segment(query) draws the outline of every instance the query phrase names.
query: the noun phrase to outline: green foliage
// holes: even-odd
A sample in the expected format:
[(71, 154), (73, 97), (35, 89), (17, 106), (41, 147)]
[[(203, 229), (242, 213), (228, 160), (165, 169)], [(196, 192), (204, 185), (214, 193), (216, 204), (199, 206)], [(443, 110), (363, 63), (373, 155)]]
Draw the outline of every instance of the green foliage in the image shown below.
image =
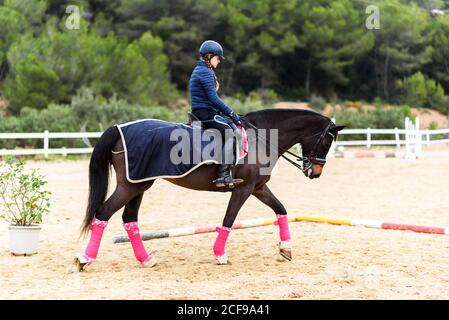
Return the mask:
[(360, 11), (356, 9), (351, 0), (337, 0), (333, 1), (319, 0), (306, 0), (301, 2), (299, 9), (299, 16), (298, 20), (301, 25), (302, 31), (298, 39), (300, 47), (306, 49), (308, 58), (306, 64), (306, 94), (308, 95), (310, 91), (310, 87), (311, 75), (314, 70), (318, 69), (336, 84), (343, 85), (348, 84), (348, 78), (345, 73), (345, 68), (353, 63), (356, 58), (370, 50), (373, 46), (374, 42), (373, 34), (364, 29), (363, 17)]
[(326, 101), (323, 97), (313, 94), (310, 99), (310, 103), (309, 103), (311, 108), (317, 111), (321, 111), (326, 105)]
[(25, 170), (25, 163), (19, 160), (12, 158), (8, 158), (1, 162), (0, 171), (0, 206), (2, 208), (0, 218), (4, 219), (12, 225), (25, 226), (42, 223), (43, 214), (48, 213), (50, 205), (50, 198), (51, 193), (44, 188), (47, 182), (44, 176), (40, 175), (36, 169), (30, 170)]
[(429, 35), (431, 34), (429, 14), (413, 3), (403, 3), (398, 0), (378, 0), (371, 3), (372, 4), (378, 6), (381, 13), (380, 29), (375, 32), (376, 37), (375, 46), (376, 57), (374, 66), (375, 76), (381, 77), (381, 82), (378, 82), (377, 91), (387, 100), (391, 99), (391, 91), (396, 84), (395, 79), (408, 75), (430, 61), (431, 55), (433, 49), (429, 44)]
[[(21, 110), (19, 115), (15, 116), (7, 117), (0, 122), (0, 132), (42, 132), (46, 130), (53, 132), (89, 132), (102, 131), (111, 125), (144, 118), (150, 118), (159, 119), (176, 122), (184, 122), (187, 118), (183, 109), (172, 109), (160, 106), (144, 106), (135, 104), (131, 104), (125, 100), (117, 98), (116, 96), (106, 99), (99, 95), (95, 95), (92, 89), (88, 88), (82, 88), (72, 99), (70, 105), (64, 105), (50, 104), (49, 107), (41, 110), (26, 107)], [(21, 139), (17, 140), (9, 139), (0, 140), (0, 148), (6, 148), (11, 149), (16, 147), (23, 148), (29, 147), (38, 148), (42, 148), (42, 140), (36, 139)], [(50, 139), (50, 148), (66, 147), (70, 148), (87, 146), (79, 139)]]
[[(146, 106), (144, 110), (157, 110), (156, 105), (168, 105), (171, 112), (161, 111), (162, 117), (169, 117), (173, 112), (178, 120), (182, 118), (172, 106), (179, 97), (176, 88), (187, 91), (189, 78), (198, 56), (198, 48), (204, 40), (213, 39), (223, 43), (226, 58), (216, 72), (221, 84), (221, 93), (230, 96), (241, 96), (242, 104), (247, 105), (244, 95), (259, 95), (263, 105), (271, 105), (274, 99), (310, 99), (312, 92), (327, 99), (338, 96), (344, 101), (372, 100), (379, 96), (386, 103), (404, 102), (415, 105), (428, 105), (442, 112), (449, 113), (449, 98), (441, 97), (441, 86), (447, 93), (449, 89), (449, 13), (432, 19), (429, 14), (430, 8), (449, 9), (443, 0), (300, 0), (166, 0), (0, 0), (0, 95), (9, 101), (9, 113), (19, 116), (22, 108), (28, 107), (44, 111), (50, 104), (69, 105), (79, 90), (84, 87), (92, 89), (99, 105), (114, 98), (120, 105), (125, 101), (131, 106)], [(420, 86), (416, 92), (409, 91), (411, 97), (406, 99), (401, 82), (414, 77), (419, 71), (428, 78), (425, 99)], [(68, 4), (80, 6), (82, 19), (80, 30), (68, 30), (65, 26), (67, 15), (65, 11)], [(368, 30), (365, 26), (366, 15), (365, 10), (368, 5), (376, 5), (380, 10), (380, 30)], [(96, 128), (111, 121), (97, 116), (77, 124)], [(2, 126), (9, 126), (16, 120), (6, 121)], [(245, 106), (243, 110), (254, 108)]]
[(434, 30), (431, 42), (433, 50), (431, 67), (432, 69), (432, 76), (442, 84), (443, 84), (446, 92), (449, 92), (449, 15), (445, 15), (440, 17), (434, 21), (433, 26)]
[(249, 94), (250, 99), (255, 100), (259, 100), (261, 101), (263, 105), (268, 106), (266, 107), (270, 106), (277, 101), (278, 101), (278, 96), (277, 92), (272, 89), (260, 89), (252, 91)]
[(224, 98), (225, 103), (227, 103), (236, 113), (240, 115), (244, 115), (250, 112), (259, 110), (267, 108), (267, 106), (258, 95), (252, 95), (245, 98), (241, 97), (230, 97)]
[[(411, 109), (407, 106), (403, 106), (399, 108), (395, 107), (390, 107), (386, 108), (378, 107), (372, 110), (357, 109), (357, 111), (344, 109), (340, 111), (335, 111), (329, 116), (335, 119), (336, 123), (340, 125), (345, 125), (349, 128), (356, 129), (370, 128), (375, 129), (383, 129), (404, 128), (404, 118), (411, 115)], [(354, 135), (343, 135), (339, 137), (339, 139), (354, 140), (362, 140), (366, 139), (366, 135)], [(374, 139), (383, 139), (381, 138), (391, 139), (391, 135), (384, 137), (381, 135), (377, 135)]]
[(443, 103), (444, 105), (445, 93), (443, 87), (434, 80), (426, 77), (420, 72), (418, 72), (413, 75), (403, 80), (398, 82), (398, 86), (402, 89), (403, 93), (403, 102), (409, 105), (417, 107), (427, 107), (441, 110)]
[(10, 46), (29, 28), (28, 23), (25, 17), (14, 9), (4, 6), (0, 6), (0, 24), (1, 28), (0, 37), (0, 66), (4, 62), (7, 52)]
[[(265, 88), (274, 84), (278, 79), (276, 72), (273, 68), (275, 65), (275, 58), (279, 57), (283, 54), (293, 52), (299, 43), (298, 38), (294, 31), (295, 11), (297, 4), (297, 0), (254, 0), (248, 1), (230, 0), (226, 2), (226, 6), (229, 28), (229, 32), (226, 36), (226, 39), (233, 51), (229, 55), (232, 59), (233, 67), (237, 68), (237, 72), (251, 73), (252, 77), (257, 77), (260, 81), (259, 86)], [(239, 61), (238, 65), (235, 63)]]
[(173, 99), (175, 95), (168, 78), (167, 59), (163, 52), (163, 44), (160, 38), (153, 36), (149, 33), (143, 34), (141, 38), (131, 43), (112, 34), (102, 37), (93, 32), (89, 32), (85, 27), (80, 30), (60, 32), (53, 26), (48, 26), (47, 30), (38, 37), (24, 36), (12, 45), (8, 53), (8, 59), (11, 70), (3, 86), (4, 94), (10, 102), (10, 110), (16, 114), (25, 106), (41, 109), (51, 103), (67, 103), (70, 99), (82, 85), (91, 87), (100, 94), (106, 97), (117, 96), (133, 103), (150, 104), (161, 102), (167, 103)]

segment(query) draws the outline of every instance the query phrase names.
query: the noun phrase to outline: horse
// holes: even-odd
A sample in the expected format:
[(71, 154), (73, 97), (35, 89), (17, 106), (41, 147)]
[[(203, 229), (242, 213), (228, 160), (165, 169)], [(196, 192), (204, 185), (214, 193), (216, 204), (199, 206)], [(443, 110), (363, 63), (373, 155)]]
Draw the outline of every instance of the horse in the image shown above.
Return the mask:
[[(77, 255), (74, 261), (80, 272), (95, 260), (104, 227), (113, 214), (124, 207), (122, 219), (131, 241), (136, 257), (142, 265), (154, 266), (156, 262), (154, 255), (146, 253), (142, 242), (137, 224), (139, 209), (144, 193), (152, 186), (155, 180), (133, 183), (129, 182), (126, 177), (125, 154), (117, 151), (123, 150), (122, 141), (116, 126), (110, 126), (102, 135), (92, 151), (89, 167), (89, 194), (86, 212), (80, 232), (85, 235), (92, 229), (91, 240), (87, 249), (93, 252), (90, 258), (85, 255)], [(213, 249), (218, 264), (230, 264), (225, 248), (227, 237), (238, 214), (245, 201), (252, 195), (272, 209), (278, 218), (280, 236), (279, 253), (287, 260), (291, 260), (292, 255), (291, 250), (290, 233), (288, 228), (287, 211), (282, 203), (276, 198), (267, 185), (271, 177), (271, 171), (261, 175), (262, 162), (256, 151), (256, 144), (249, 143), (247, 159), (232, 168), (232, 175), (245, 181), (233, 188), (217, 188), (213, 182), (218, 165), (203, 165), (181, 178), (163, 178), (171, 183), (188, 189), (218, 192), (229, 191), (231, 195), (221, 227), (217, 227), (218, 234)], [(288, 151), (293, 145), (301, 144), (303, 157), (295, 156), (303, 162), (302, 172), (310, 179), (319, 178), (322, 173), (327, 154), (333, 141), (336, 141), (338, 133), (345, 126), (337, 126), (327, 117), (314, 111), (299, 109), (263, 109), (263, 110), (251, 112), (241, 117), (244, 127), (257, 129), (256, 136), (261, 129), (269, 130), (276, 129), (278, 134), (277, 141), (271, 141), (270, 136), (263, 141), (268, 151), (276, 151), (275, 162)], [(111, 164), (115, 170), (117, 185), (111, 196), (105, 202), (109, 181), (109, 175)], [(256, 160), (254, 164), (246, 161), (251, 156)], [(288, 160), (297, 166), (302, 168), (293, 161)]]

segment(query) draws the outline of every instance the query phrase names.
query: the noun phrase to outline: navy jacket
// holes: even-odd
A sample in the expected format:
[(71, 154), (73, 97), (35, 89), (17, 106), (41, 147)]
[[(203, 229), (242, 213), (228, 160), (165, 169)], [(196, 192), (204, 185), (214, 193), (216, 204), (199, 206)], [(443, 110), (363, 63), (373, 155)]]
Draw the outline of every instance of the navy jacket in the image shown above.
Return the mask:
[(216, 82), (214, 72), (208, 67), (204, 61), (198, 61), (196, 66), (192, 73), (189, 84), (190, 90), (191, 108), (194, 110), (206, 108), (215, 112), (220, 112), (228, 116), (232, 111), (218, 96), (216, 90)]

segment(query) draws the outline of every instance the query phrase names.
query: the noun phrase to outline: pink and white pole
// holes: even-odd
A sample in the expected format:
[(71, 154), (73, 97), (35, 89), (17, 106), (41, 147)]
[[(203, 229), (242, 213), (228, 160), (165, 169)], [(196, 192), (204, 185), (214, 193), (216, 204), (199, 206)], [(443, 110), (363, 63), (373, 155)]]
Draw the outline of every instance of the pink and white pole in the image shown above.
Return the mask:
[[(449, 233), (449, 227), (422, 226), (418, 225), (388, 222), (384, 222), (376, 220), (362, 219), (351, 219), (335, 217), (310, 215), (299, 215), (295, 216), (288, 216), (288, 222), (304, 222), (325, 223), (338, 225), (357, 226), (361, 226), (369, 228), (373, 228), (389, 230), (414, 231), (415, 232), (422, 233), (448, 235)], [(195, 226), (169, 229), (145, 233), (141, 234), (142, 240), (147, 240), (171, 237), (176, 237), (206, 233), (212, 233), (216, 231), (216, 225), (211, 225), (209, 226)], [(239, 221), (234, 224), (232, 229), (241, 229), (257, 227), (261, 226), (274, 225), (277, 219), (273, 218), (274, 219), (255, 219)], [(114, 243), (128, 242), (129, 238), (125, 236), (118, 236), (113, 239)]]

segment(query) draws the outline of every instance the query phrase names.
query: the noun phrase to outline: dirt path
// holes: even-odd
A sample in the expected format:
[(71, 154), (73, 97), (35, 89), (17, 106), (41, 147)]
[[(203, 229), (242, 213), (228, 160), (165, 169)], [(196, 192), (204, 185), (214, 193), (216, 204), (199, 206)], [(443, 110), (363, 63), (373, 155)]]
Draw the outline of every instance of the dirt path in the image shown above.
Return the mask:
[[(134, 258), (129, 244), (112, 244), (112, 237), (124, 233), (119, 212), (113, 216), (104, 237), (97, 262), (85, 273), (68, 273), (73, 257), (86, 244), (77, 241), (79, 227), (84, 213), (87, 190), (88, 161), (29, 162), (47, 175), (52, 194), (52, 212), (46, 217), (42, 231), (39, 254), (31, 257), (12, 257), (8, 249), (8, 232), (6, 223), (0, 223), (0, 299), (96, 299), (100, 298), (119, 299), (431, 299), (449, 299), (449, 236), (309, 223), (292, 223), (291, 228), (294, 244), (294, 260), (290, 263), (277, 261), (278, 230), (273, 226), (232, 231), (227, 249), (233, 264), (229, 266), (215, 266), (211, 248), (216, 234), (211, 234), (147, 241), (145, 245), (156, 253), (160, 263), (153, 269), (140, 268)], [(429, 155), (424, 159), (415, 162), (399, 159), (330, 159), (321, 179), (310, 181), (283, 160), (278, 164), (269, 185), (291, 214), (315, 214), (449, 227), (449, 158)], [(221, 223), (229, 195), (199, 192), (180, 188), (159, 180), (146, 194), (141, 207), (140, 222), (142, 231), (194, 225)], [(240, 213), (238, 219), (273, 217), (273, 213), (255, 198), (250, 198)]]

